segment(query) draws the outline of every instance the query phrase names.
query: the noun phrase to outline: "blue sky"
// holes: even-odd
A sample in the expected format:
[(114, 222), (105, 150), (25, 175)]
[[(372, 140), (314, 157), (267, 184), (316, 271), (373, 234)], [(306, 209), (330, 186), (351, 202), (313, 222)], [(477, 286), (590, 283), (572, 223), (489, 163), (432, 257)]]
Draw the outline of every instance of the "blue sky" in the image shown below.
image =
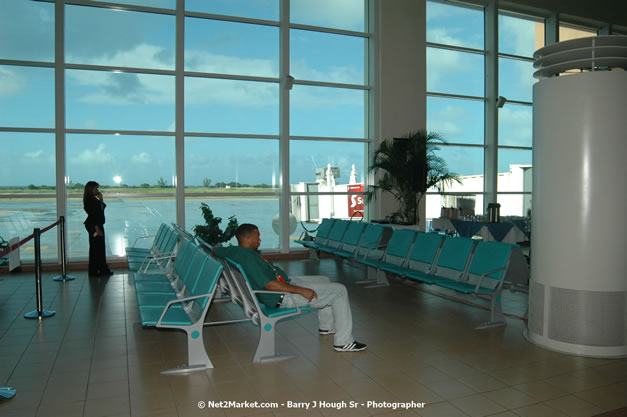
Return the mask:
[[(66, 127), (74, 129), (101, 129), (173, 132), (175, 128), (174, 77), (170, 75), (108, 72), (66, 69)], [(174, 16), (116, 11), (68, 5), (66, 17), (66, 63), (174, 70)], [(186, 132), (279, 135), (279, 83), (188, 77), (185, 82), (185, 128)], [(175, 169), (173, 136), (71, 134), (66, 137), (67, 174), (72, 181), (83, 183), (92, 178), (106, 185), (118, 174), (127, 185), (154, 184), (161, 176), (170, 184)], [(275, 27), (187, 18), (186, 22), (185, 71), (233, 74), (276, 78), (279, 74), (279, 30)], [(199, 186), (205, 176), (215, 182), (278, 183), (278, 140), (265, 140), (187, 137), (186, 142), (186, 184)], [(295, 85), (291, 92), (290, 134), (296, 136), (364, 138), (366, 93), (358, 90)], [(365, 39), (296, 30), (291, 30), (291, 74), (297, 79), (364, 85)], [(54, 70), (50, 68), (21, 67), (0, 64), (0, 127), (54, 128)], [(15, 1), (3, 2), (0, 17), (0, 58), (52, 62), (54, 55), (53, 31), (55, 6), (48, 3)], [(54, 184), (54, 134), (2, 133), (0, 141), (13, 144), (0, 161), (1, 185)], [(362, 143), (320, 141), (293, 141), (290, 145), (290, 182), (313, 181), (315, 169), (331, 164), (341, 168), (340, 182), (347, 182), (352, 163), (363, 179), (365, 147)], [(428, 53), (428, 91), (483, 96), (483, 57), (429, 48)], [(440, 132), (449, 142), (481, 143), (483, 139), (483, 106), (481, 102), (428, 98), (428, 128)], [(427, 40), (480, 49), (483, 44), (483, 19), (480, 13), (429, 3)], [(293, 1), (291, 8), (293, 22), (364, 31), (363, 1)], [(222, 1), (186, 0), (188, 10), (278, 20), (278, 0), (226, 0)], [(531, 146), (531, 108), (509, 105), (500, 110), (500, 143), (518, 146)], [(515, 100), (531, 100), (531, 64), (504, 60), (501, 66), (500, 94)], [(501, 49), (509, 53), (530, 56), (529, 43), (533, 41), (533, 23), (501, 18)], [(442, 151), (452, 170), (463, 175), (482, 173), (482, 153), (458, 147)], [(502, 159), (498, 170), (507, 170), (510, 162), (530, 162), (530, 151)], [(172, 8), (175, 0), (133, 0), (124, 3)]]

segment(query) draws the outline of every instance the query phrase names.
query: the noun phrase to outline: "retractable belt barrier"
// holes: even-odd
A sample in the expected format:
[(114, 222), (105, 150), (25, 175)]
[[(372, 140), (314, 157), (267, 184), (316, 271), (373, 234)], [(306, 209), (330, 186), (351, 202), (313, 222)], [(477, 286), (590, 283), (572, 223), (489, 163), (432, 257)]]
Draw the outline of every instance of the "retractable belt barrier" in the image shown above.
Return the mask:
[(52, 280), (65, 282), (76, 278), (66, 274), (66, 261), (65, 238), (65, 217), (60, 215), (59, 220), (42, 229), (38, 228), (34, 229), (32, 234), (23, 239), (17, 243), (10, 246), (6, 249), (0, 252), (0, 258), (24, 245), (32, 239), (34, 239), (35, 277), (36, 297), (37, 309), (25, 314), (24, 317), (30, 319), (39, 319), (46, 318), (56, 314), (56, 311), (43, 309), (43, 302), (42, 283), (41, 274), (42, 270), (41, 259), (41, 251), (40, 246), (41, 235), (59, 224), (60, 230), (61, 266), (61, 275), (55, 276)]

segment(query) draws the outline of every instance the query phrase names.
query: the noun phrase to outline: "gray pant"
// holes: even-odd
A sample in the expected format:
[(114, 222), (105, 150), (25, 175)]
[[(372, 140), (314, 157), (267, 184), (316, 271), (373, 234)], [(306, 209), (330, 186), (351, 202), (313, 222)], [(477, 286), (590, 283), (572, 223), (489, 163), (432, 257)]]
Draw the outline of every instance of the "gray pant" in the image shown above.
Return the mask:
[(354, 341), (352, 334), (352, 317), (346, 288), (343, 284), (337, 283), (332, 283), (328, 277), (324, 276), (299, 276), (290, 278), (291, 284), (297, 286), (308, 288), (313, 290), (317, 293), (317, 297), (310, 302), (302, 296), (297, 294), (286, 294), (281, 305), (282, 308), (290, 308), (309, 305), (310, 307), (318, 309), (319, 328), (325, 330), (335, 329), (336, 333), (334, 337), (334, 345), (341, 346), (348, 344)]

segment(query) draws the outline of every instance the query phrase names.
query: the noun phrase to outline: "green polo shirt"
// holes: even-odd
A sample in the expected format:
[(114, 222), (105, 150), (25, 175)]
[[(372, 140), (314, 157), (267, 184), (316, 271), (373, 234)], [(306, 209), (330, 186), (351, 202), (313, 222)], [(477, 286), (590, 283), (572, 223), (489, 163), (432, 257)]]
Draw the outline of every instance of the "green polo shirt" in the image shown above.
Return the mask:
[[(277, 279), (276, 273), (278, 272), (285, 280), (289, 282), (287, 274), (278, 267), (271, 264), (260, 256), (255, 250), (238, 246), (228, 246), (224, 247), (216, 247), (214, 253), (221, 258), (228, 257), (242, 266), (251, 285), (254, 290), (264, 290), (265, 285), (271, 281)], [(259, 294), (258, 299), (268, 307), (274, 308), (281, 298), (281, 294)]]

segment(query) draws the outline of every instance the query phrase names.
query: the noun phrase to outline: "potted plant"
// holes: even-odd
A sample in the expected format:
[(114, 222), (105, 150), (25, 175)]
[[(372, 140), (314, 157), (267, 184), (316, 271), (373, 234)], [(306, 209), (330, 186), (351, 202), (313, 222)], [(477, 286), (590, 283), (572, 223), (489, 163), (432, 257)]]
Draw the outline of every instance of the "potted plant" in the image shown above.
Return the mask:
[(229, 217), (227, 225), (224, 231), (220, 230), (220, 225), (222, 218), (214, 216), (209, 206), (205, 203), (201, 203), (201, 209), (206, 225), (197, 225), (192, 228), (195, 236), (214, 246), (230, 240), (235, 234), (235, 232), (239, 225), (235, 216)]
[(370, 169), (376, 173), (382, 172), (373, 188), (372, 196), (378, 190), (392, 194), (399, 205), (399, 210), (390, 216), (390, 220), (395, 223), (408, 224), (418, 224), (418, 205), (428, 188), (435, 187), (441, 192), (445, 185), (455, 181), (460, 182), (459, 175), (449, 171), (444, 160), (435, 153), (439, 150), (437, 144), (445, 142), (438, 133), (423, 131), (410, 132), (406, 137), (383, 141), (374, 153), (373, 160)]

